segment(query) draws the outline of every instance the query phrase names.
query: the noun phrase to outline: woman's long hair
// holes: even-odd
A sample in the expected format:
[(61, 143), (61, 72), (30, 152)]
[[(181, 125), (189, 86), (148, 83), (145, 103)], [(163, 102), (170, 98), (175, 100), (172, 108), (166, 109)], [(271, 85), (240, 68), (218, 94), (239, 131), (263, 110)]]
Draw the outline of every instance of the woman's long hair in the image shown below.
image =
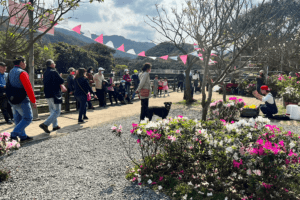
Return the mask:
[(75, 77), (75, 79), (77, 79), (83, 77), (84, 77), (84, 72), (85, 74), (86, 70), (85, 68), (80, 68), (79, 67), (78, 72)]

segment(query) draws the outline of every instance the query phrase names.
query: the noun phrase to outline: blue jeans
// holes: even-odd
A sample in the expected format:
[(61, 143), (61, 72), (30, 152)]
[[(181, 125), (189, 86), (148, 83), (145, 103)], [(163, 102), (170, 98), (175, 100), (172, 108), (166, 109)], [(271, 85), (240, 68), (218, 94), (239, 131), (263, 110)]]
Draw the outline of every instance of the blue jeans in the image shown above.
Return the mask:
[(56, 128), (58, 125), (57, 119), (59, 116), (61, 112), (61, 104), (54, 104), (54, 98), (46, 98), (47, 101), (49, 106), (50, 115), (44, 123), (47, 127), (48, 126), (51, 124), (53, 125), (53, 128)]
[(87, 96), (85, 95), (81, 96), (75, 96), (75, 97), (80, 104), (79, 113), (78, 121), (79, 120), (81, 121), (82, 120), (85, 115), (86, 117), (86, 110)]
[(25, 99), (19, 104), (15, 104), (17, 105), (11, 104), (13, 113), (14, 119), (16, 125), (14, 129), (11, 133), (11, 137), (17, 137), (17, 136), (22, 140), (27, 138), (27, 136), (25, 132), (25, 128), (30, 124), (33, 118), (33, 115), (30, 103), (28, 100), (29, 99)]

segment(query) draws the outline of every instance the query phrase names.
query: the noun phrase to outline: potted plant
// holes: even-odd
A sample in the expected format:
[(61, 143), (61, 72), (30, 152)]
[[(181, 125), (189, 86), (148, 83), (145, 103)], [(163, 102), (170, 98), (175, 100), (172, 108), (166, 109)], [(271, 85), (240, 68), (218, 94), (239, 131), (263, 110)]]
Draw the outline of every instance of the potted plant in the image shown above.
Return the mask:
[(242, 110), (241, 113), (241, 117), (251, 117), (256, 118), (259, 114), (259, 107), (255, 106), (257, 105), (251, 104), (253, 105), (248, 106), (250, 105), (245, 105)]
[(284, 105), (285, 107), (290, 104), (298, 105), (298, 103), (300, 100), (300, 93), (298, 89), (299, 88), (295, 88), (291, 86), (286, 87), (283, 91), (280, 91), (281, 96), (282, 96), (284, 101)]

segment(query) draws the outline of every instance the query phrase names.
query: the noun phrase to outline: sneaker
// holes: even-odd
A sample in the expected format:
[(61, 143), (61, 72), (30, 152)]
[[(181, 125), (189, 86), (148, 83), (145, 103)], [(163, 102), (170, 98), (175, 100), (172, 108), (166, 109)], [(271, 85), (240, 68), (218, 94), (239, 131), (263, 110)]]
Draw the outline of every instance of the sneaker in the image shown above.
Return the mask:
[(84, 116), (83, 119), (87, 120), (90, 119), (86, 116)]
[(128, 104), (133, 104), (133, 102), (129, 101)]
[(86, 122), (82, 120), (78, 120), (78, 124), (81, 124)]
[(46, 133), (50, 134), (50, 131), (48, 130), (48, 126), (46, 126), (46, 125), (42, 123), (43, 124), (41, 124), (38, 126), (46, 132)]
[(34, 140), (33, 139), (33, 137), (30, 137), (28, 135), (25, 139), (21, 139), (20, 142), (25, 142)]
[(58, 126), (54, 128), (53, 127), (53, 131), (55, 131), (60, 129), (62, 128)]
[(9, 124), (13, 124), (14, 123), (10, 120), (9, 120), (5, 123)]

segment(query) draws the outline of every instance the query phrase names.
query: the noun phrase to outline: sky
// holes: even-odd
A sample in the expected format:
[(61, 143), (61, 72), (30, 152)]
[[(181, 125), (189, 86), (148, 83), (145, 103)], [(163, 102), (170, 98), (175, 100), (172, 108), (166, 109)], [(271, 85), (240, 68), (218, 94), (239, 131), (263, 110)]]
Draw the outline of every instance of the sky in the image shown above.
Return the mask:
[(78, 9), (70, 12), (64, 16), (64, 18), (73, 17), (68, 20), (69, 29), (81, 24), (81, 32), (89, 31), (97, 35), (103, 34), (106, 35), (119, 35), (138, 42), (150, 42), (153, 40), (158, 43), (162, 40), (167, 41), (167, 39), (163, 38), (159, 33), (144, 22), (144, 20), (150, 21), (148, 20), (147, 15), (151, 17), (159, 16), (156, 10), (155, 4), (163, 5), (168, 10), (166, 11), (171, 12), (171, 8), (176, 6), (181, 6), (184, 1), (182, 0), (104, 0), (103, 3), (94, 2), (92, 3), (81, 3)]

